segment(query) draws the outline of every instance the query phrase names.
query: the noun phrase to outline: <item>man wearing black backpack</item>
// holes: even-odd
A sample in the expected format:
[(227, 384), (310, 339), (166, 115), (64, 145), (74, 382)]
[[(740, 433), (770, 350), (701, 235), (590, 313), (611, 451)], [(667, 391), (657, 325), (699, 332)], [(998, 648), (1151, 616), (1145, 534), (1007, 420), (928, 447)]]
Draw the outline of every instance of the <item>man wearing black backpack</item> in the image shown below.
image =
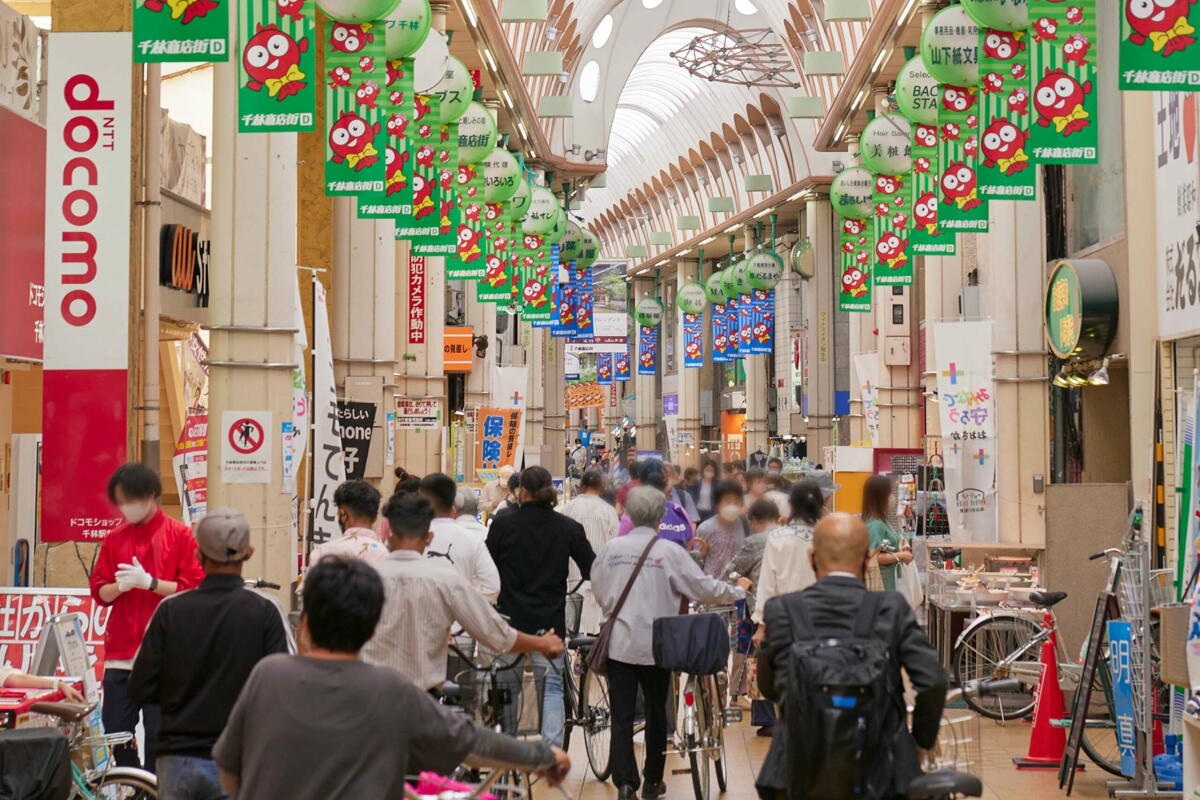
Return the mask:
[[(868, 530), (858, 517), (839, 513), (825, 516), (815, 528), (810, 558), (819, 582), (805, 590), (772, 598), (764, 609), (766, 640), (759, 656), (759, 686), (765, 697), (778, 703), (783, 713), (756, 785), (762, 800), (846, 800), (850, 798), (902, 798), (910, 782), (920, 775), (920, 754), (935, 744), (945, 698), (946, 678), (936, 654), (903, 596), (894, 592), (867, 592), (864, 581), (869, 549)], [(911, 733), (908, 728), (901, 668), (905, 671), (916, 694)]]

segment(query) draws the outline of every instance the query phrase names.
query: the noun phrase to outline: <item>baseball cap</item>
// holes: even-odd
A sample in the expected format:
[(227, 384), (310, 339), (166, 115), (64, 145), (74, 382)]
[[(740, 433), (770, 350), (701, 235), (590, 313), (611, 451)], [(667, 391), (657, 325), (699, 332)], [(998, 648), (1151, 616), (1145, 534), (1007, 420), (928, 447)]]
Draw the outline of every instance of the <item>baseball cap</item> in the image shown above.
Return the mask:
[(811, 470), (806, 474), (806, 478), (816, 483), (821, 489), (824, 497), (829, 498), (837, 489), (841, 488), (841, 484), (835, 484), (831, 474), (825, 470)]
[(195, 527), (195, 535), (201, 551), (207, 558), (216, 562), (225, 563), (245, 560), (250, 544), (250, 535), (248, 521), (241, 512), (230, 508), (217, 508), (209, 511)]

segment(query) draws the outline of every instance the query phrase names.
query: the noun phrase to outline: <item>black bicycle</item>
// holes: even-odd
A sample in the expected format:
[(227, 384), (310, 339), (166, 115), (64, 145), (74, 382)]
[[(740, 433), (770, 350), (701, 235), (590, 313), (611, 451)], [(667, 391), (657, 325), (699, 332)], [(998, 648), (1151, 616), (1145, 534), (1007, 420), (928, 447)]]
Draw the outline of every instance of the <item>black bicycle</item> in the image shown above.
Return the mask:
[(610, 751), (611, 731), (611, 708), (607, 680), (589, 669), (587, 659), (596, 637), (578, 633), (583, 597), (578, 593), (583, 583), (581, 579), (567, 595), (567, 634), (563, 674), (564, 710), (565, 714), (563, 748), (568, 749), (573, 729), (582, 730), (590, 769), (599, 781), (605, 781), (611, 773)]

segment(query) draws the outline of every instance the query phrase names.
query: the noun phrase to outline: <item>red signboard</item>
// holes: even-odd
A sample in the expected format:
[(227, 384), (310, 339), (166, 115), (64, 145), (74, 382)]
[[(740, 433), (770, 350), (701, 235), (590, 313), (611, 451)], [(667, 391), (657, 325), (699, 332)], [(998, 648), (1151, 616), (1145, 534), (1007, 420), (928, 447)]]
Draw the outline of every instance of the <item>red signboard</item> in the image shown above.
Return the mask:
[(19, 191), (0, 191), (0, 355), (40, 361), (43, 355), (44, 257), (45, 176), (46, 134), (42, 127), (4, 108), (0, 108), (0, 170), (8, 187), (20, 187)]
[(18, 671), (30, 672), (37, 643), (47, 622), (56, 614), (77, 612), (85, 616), (82, 624), (87, 651), (92, 663), (97, 685), (102, 684), (104, 656), (104, 639), (110, 608), (96, 603), (86, 589), (40, 589), (6, 588), (0, 590), (0, 664), (7, 663)]
[(409, 336), (408, 340), (410, 344), (424, 344), (426, 339), (426, 258), (414, 255), (410, 258), (409, 273)]

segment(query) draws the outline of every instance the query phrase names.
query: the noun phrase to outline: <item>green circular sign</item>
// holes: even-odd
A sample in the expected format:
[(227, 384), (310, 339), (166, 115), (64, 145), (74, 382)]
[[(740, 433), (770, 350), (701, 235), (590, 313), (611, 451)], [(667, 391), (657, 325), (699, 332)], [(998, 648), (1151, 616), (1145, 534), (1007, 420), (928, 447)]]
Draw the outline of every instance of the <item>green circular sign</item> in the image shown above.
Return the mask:
[(843, 218), (865, 218), (871, 216), (873, 208), (874, 175), (865, 167), (850, 167), (842, 171), (833, 179), (830, 189), (830, 201), (834, 211)]
[(582, 229), (582, 239), (576, 261), (577, 268), (588, 268), (594, 264), (599, 255), (600, 243), (598, 237), (588, 229)]
[(753, 290), (748, 278), (747, 269), (750, 260), (748, 259), (741, 262), (734, 267), (739, 294), (744, 295), (750, 294)]
[(811, 240), (806, 237), (799, 240), (791, 249), (788, 260), (792, 269), (804, 280), (811, 279), (815, 274), (815, 258)]
[[(543, 238), (546, 245), (551, 245), (560, 244), (567, 232), (568, 220), (564, 211), (559, 206), (553, 225)], [(565, 262), (565, 259), (559, 259)]]
[(508, 201), (508, 209), (512, 220), (517, 221), (522, 221), (528, 213), (531, 206), (532, 196), (532, 185), (526, 178), (518, 181), (518, 189)]
[(478, 164), (489, 156), (495, 148), (497, 139), (497, 128), (491, 112), (482, 105), (473, 101), (459, 121), (458, 135), (459, 164)]
[(524, 217), (522, 225), (523, 234), (543, 235), (551, 232), (557, 222), (561, 209), (553, 192), (547, 188), (535, 185), (532, 189), (532, 194), (529, 209)]
[(1079, 278), (1073, 266), (1068, 261), (1061, 261), (1052, 272), (1047, 285), (1045, 307), (1047, 341), (1052, 352), (1061, 359), (1066, 359), (1075, 354), (1079, 341), (1082, 325), (1082, 300)]
[(974, 86), (979, 84), (978, 62), (979, 58), (979, 27), (959, 5), (952, 5), (936, 13), (921, 34), (921, 54), (926, 68), (933, 77), (942, 83), (961, 86)]
[(522, 184), (520, 164), (514, 155), (501, 148), (494, 148), (482, 161), (485, 181), (485, 201), (492, 203), (506, 202), (519, 191)]
[(740, 296), (739, 283), (737, 272), (737, 265), (732, 264), (721, 272), (721, 291), (728, 300)]
[(912, 166), (911, 149), (911, 125), (908, 119), (901, 115), (893, 113), (879, 116), (868, 122), (860, 138), (860, 154), (863, 165), (876, 174), (899, 175), (909, 172)]
[(1119, 320), (1120, 297), (1117, 282), (1112, 270), (1106, 261), (1099, 259), (1059, 260), (1050, 271), (1044, 305), (1047, 343), (1051, 351), (1061, 359), (1073, 358), (1078, 359), (1099, 358), (1107, 354), (1115, 336)]
[(713, 304), (724, 304), (727, 299), (722, 287), (723, 271), (719, 270), (713, 272), (706, 281), (704, 285), (705, 290), (708, 301)]
[(417, 51), (429, 33), (431, 22), (431, 14), (429, 0), (400, 0), (394, 11), (383, 20), (385, 32), (385, 52), (388, 60), (395, 60), (408, 57)]
[(921, 56), (916, 56), (901, 68), (896, 79), (895, 96), (900, 113), (912, 122), (936, 126), (940, 96), (940, 83), (928, 72)]
[(708, 304), (707, 293), (704, 286), (698, 282), (689, 282), (678, 289), (676, 296), (676, 304), (679, 310), (685, 313), (694, 314), (702, 313)]
[(583, 244), (583, 230), (577, 223), (568, 219), (565, 233), (558, 243), (560, 263), (568, 262), (577, 260)]
[(752, 289), (767, 290), (773, 289), (779, 282), (782, 277), (784, 266), (782, 259), (774, 252), (770, 250), (761, 250), (745, 262), (744, 271), (747, 282)]
[(399, 0), (318, 0), (317, 5), (325, 15), (338, 22), (355, 23), (374, 22), (389, 16)]
[(1028, 3), (1023, 0), (961, 0), (962, 6), (971, 19), (981, 27), (1009, 31), (1025, 30), (1029, 24)]
[(664, 311), (662, 304), (657, 298), (651, 297), (644, 297), (638, 301), (635, 306), (634, 315), (639, 325), (653, 327), (659, 326), (662, 322)]
[(472, 101), (474, 86), (472, 76), (464, 64), (454, 56), (449, 56), (446, 62), (444, 75), (431, 90), (430, 94), (437, 96), (440, 100), (439, 109), (439, 119), (442, 124), (448, 124), (458, 121), (467, 111)]
[(445, 74), (449, 53), (448, 43), (444, 35), (436, 30), (431, 30), (413, 55), (413, 91), (418, 94), (429, 94)]

